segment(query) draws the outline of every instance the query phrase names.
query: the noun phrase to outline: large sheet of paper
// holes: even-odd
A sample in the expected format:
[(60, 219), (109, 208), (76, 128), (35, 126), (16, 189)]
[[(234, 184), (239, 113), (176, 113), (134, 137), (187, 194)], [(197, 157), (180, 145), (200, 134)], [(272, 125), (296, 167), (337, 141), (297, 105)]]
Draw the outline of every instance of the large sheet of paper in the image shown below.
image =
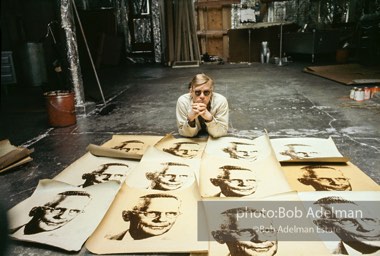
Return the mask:
[(315, 225), (320, 231), (318, 234), (326, 246), (329, 250), (331, 254), (352, 255), (380, 255), (380, 191), (321, 191), (319, 192), (300, 192), (299, 196), (306, 208), (310, 209), (309, 216)]
[(137, 154), (143, 156), (147, 148), (154, 145), (163, 138), (163, 136), (147, 135), (113, 135), (111, 140), (108, 141), (101, 146), (104, 147), (119, 150), (122, 152), (124, 152), (132, 154)]
[(197, 232), (206, 226), (197, 227), (197, 218), (205, 219), (201, 211), (199, 215), (197, 203), (200, 199), (196, 184), (184, 190), (169, 191), (165, 191), (138, 189), (129, 187), (124, 183), (109, 211), (94, 233), (89, 239), (86, 244), (86, 248), (93, 253), (99, 254), (108, 253), (128, 253), (193, 252), (206, 252), (208, 248), (208, 243), (197, 239)]
[[(249, 161), (209, 156), (206, 152), (202, 158), (200, 176), (200, 192), (202, 197), (263, 197), (279, 193), (287, 192), (291, 190), (278, 162), (273, 155), (269, 155), (266, 159), (261, 159), (260, 161), (250, 162)], [(273, 182), (275, 182), (276, 186), (273, 186)]]
[(342, 156), (331, 137), (327, 139), (319, 138), (280, 138), (270, 139), (273, 149), (279, 162), (345, 162), (349, 161), (347, 157)]
[(41, 180), (31, 197), (18, 204), (8, 211), (10, 235), (14, 239), (45, 244), (61, 248), (70, 251), (79, 251), (86, 240), (92, 234), (110, 206), (119, 188), (118, 182), (108, 182), (88, 187), (84, 189), (61, 182), (52, 180)]
[(81, 187), (87, 187), (92, 185), (109, 181), (113, 180), (119, 182), (120, 184), (124, 181), (128, 174), (139, 162), (131, 160), (127, 160), (104, 157), (98, 157), (93, 155), (89, 153), (87, 153), (64, 169), (61, 173), (57, 175), (54, 179), (60, 181)]
[(235, 159), (246, 160), (252, 162), (265, 158), (272, 154), (272, 149), (267, 135), (263, 135), (255, 139), (250, 139), (228, 136), (224, 137), (216, 138), (209, 137), (205, 151), (209, 155), (218, 156), (216, 157)]
[[(208, 235), (210, 243), (208, 256), (233, 255), (301, 255), (331, 255), (326, 247), (311, 227), (314, 225), (308, 218), (293, 219), (282, 216), (283, 212), (290, 215), (303, 207), (302, 203), (295, 192), (288, 192), (259, 199), (245, 198), (241, 200), (226, 198), (221, 200), (211, 199), (204, 199), (203, 203), (208, 221), (209, 232)], [(301, 226), (307, 236), (306, 238), (304, 234), (294, 234), (297, 227), (301, 231)], [(207, 239), (204, 235), (201, 239)], [(283, 208), (287, 210), (282, 211)]]
[(201, 158), (205, 147), (207, 142), (207, 137), (203, 138), (176, 138), (171, 134), (167, 134), (164, 138), (154, 145), (158, 149), (165, 152), (178, 157), (189, 159), (197, 158)]
[(197, 183), (199, 173), (200, 159), (189, 159), (175, 156), (159, 150), (154, 147), (150, 147), (146, 152), (140, 162), (127, 177), (126, 182), (128, 186), (136, 188), (152, 190), (170, 191), (186, 189), (194, 184), (192, 183)]
[(0, 143), (0, 173), (10, 169), (19, 165), (23, 164), (32, 160), (32, 158), (28, 156), (34, 151), (26, 148), (21, 147), (17, 147), (11, 144), (9, 140), (5, 139), (7, 140), (1, 140)]
[(293, 190), (300, 191), (380, 191), (380, 186), (373, 180), (356, 166), (350, 162), (340, 164), (336, 163), (302, 164), (284, 165), (281, 167), (283, 170), (287, 180)]

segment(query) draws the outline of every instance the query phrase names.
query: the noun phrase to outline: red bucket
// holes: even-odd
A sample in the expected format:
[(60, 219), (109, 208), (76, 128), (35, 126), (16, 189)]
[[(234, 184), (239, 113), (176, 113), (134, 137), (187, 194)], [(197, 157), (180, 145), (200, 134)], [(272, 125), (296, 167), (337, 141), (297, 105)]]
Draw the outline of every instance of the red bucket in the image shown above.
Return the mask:
[(49, 124), (54, 127), (63, 127), (72, 125), (76, 124), (75, 101), (75, 96), (74, 92), (66, 91), (52, 91), (44, 93), (47, 108)]

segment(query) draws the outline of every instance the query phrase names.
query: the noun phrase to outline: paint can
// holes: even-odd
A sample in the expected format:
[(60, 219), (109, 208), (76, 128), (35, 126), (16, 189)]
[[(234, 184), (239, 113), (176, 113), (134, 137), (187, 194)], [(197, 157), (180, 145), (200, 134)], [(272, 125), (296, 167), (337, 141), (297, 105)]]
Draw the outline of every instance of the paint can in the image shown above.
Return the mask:
[(355, 92), (355, 100), (359, 102), (364, 101), (364, 92), (362, 88), (358, 88)]
[(353, 87), (350, 91), (350, 97), (349, 95), (350, 99), (353, 99), (354, 101), (355, 96), (355, 92), (357, 89), (357, 87)]
[(44, 93), (45, 101), (47, 109), (48, 117), (49, 124), (54, 127), (64, 127), (72, 125), (76, 123), (75, 102), (74, 92), (58, 90), (59, 91), (52, 91)]
[(375, 95), (375, 94), (379, 92), (380, 88), (377, 86), (373, 87), (371, 89), (371, 97), (372, 99)]
[(370, 88), (366, 87), (364, 89), (364, 100), (367, 100), (371, 98), (371, 92)]

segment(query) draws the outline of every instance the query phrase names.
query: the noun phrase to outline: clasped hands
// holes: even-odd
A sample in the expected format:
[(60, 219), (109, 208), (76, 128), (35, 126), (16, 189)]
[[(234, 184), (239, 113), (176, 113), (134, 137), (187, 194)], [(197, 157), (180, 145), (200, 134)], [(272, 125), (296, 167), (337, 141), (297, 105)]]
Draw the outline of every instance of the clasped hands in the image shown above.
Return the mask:
[(188, 114), (188, 119), (189, 121), (193, 121), (199, 116), (200, 116), (206, 121), (211, 121), (213, 118), (212, 114), (207, 110), (207, 105), (203, 103), (193, 103), (191, 106), (191, 108)]

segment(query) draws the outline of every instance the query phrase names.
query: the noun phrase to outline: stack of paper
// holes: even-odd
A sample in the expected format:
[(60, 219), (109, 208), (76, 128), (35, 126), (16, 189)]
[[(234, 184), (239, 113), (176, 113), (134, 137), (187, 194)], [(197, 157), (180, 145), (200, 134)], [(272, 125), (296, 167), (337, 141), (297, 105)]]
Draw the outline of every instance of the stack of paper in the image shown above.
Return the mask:
[(1, 140), (0, 143), (0, 173), (8, 170), (15, 167), (31, 161), (33, 159), (29, 156), (33, 151), (26, 148), (21, 147), (17, 147), (11, 144), (9, 140), (5, 139), (7, 140)]

